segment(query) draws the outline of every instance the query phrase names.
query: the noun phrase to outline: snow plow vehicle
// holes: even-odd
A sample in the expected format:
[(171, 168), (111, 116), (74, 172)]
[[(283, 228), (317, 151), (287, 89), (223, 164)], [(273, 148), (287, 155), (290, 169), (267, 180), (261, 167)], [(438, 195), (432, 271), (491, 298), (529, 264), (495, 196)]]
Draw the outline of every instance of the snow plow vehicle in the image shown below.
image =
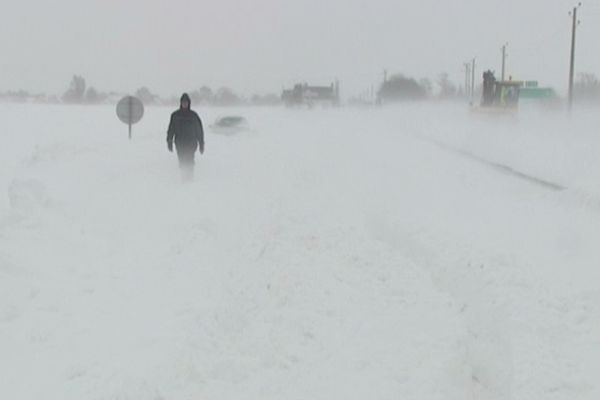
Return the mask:
[(472, 109), (475, 112), (489, 114), (513, 114), (517, 112), (519, 103), (520, 93), (522, 82), (518, 81), (497, 81), (493, 72), (488, 70), (483, 75), (483, 87), (481, 105)]

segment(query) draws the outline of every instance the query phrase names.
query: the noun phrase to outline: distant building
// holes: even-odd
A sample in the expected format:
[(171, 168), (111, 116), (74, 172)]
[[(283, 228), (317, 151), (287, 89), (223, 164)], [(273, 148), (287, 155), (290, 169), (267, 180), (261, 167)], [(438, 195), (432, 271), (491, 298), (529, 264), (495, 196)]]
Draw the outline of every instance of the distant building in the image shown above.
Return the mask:
[(310, 86), (306, 83), (302, 84), (297, 84), (291, 89), (283, 90), (282, 95), (282, 100), (286, 106), (290, 107), (299, 106), (306, 106), (311, 107), (319, 104), (324, 105), (338, 106), (340, 103), (339, 88), (339, 84), (337, 81), (329, 86)]

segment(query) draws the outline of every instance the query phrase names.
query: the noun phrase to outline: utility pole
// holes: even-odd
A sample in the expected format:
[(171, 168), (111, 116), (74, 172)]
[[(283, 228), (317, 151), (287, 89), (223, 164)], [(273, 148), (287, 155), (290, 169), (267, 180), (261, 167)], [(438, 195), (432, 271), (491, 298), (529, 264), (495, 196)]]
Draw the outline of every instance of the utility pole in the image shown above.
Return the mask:
[(469, 99), (471, 95), (470, 86), (471, 74), (470, 70), (471, 66), (470, 62), (466, 62), (468, 63), (464, 63), (465, 71), (465, 79), (464, 83), (465, 91), (465, 96)]
[(474, 100), (475, 90), (475, 64), (476, 60), (474, 57), (472, 61), (471, 76), (471, 102), (472, 104)]
[(506, 52), (506, 48), (508, 45), (508, 43), (507, 43), (502, 46), (502, 58), (501, 81), (504, 81), (505, 79), (505, 71), (506, 59), (507, 55)]
[(572, 16), (572, 36), (571, 45), (570, 66), (569, 79), (568, 102), (568, 108), (570, 112), (572, 110), (573, 102), (573, 91), (574, 79), (575, 57), (576, 31), (579, 23), (577, 19), (577, 11), (580, 6), (581, 8), (581, 3), (578, 3), (578, 5), (574, 7), (572, 13), (570, 13)]

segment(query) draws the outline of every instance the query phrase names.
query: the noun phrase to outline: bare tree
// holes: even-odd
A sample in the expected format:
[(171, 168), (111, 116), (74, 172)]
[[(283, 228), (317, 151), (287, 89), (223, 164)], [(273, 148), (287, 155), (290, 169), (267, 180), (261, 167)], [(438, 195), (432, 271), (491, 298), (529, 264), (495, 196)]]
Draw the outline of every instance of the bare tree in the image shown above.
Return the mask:
[(456, 97), (457, 93), (457, 88), (455, 84), (450, 81), (447, 73), (442, 73), (438, 75), (437, 85), (438, 84), (440, 90), (439, 93), (439, 99), (448, 99)]
[(67, 91), (63, 94), (62, 98), (63, 102), (70, 103), (83, 103), (86, 90), (86, 84), (85, 80), (82, 76), (74, 75), (72, 79), (69, 87)]
[(427, 95), (426, 89), (418, 83), (415, 79), (406, 77), (400, 74), (392, 76), (383, 83), (378, 93), (379, 99), (385, 101), (416, 100), (424, 99)]
[(141, 87), (143, 88), (140, 88), (136, 91), (135, 96), (141, 100), (143, 104), (154, 104), (156, 101), (158, 96), (154, 94), (146, 87)]
[(583, 72), (578, 74), (578, 78), (574, 85), (574, 94), (577, 99), (584, 100), (600, 100), (600, 82), (596, 76), (596, 75), (592, 73)]

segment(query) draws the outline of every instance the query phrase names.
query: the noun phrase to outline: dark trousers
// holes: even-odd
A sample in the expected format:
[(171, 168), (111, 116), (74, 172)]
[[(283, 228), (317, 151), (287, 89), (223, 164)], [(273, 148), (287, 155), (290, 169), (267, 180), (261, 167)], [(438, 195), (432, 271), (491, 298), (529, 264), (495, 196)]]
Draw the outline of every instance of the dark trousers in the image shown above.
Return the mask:
[(197, 147), (176, 145), (177, 153), (183, 181), (187, 181), (192, 180), (194, 175), (195, 154)]

